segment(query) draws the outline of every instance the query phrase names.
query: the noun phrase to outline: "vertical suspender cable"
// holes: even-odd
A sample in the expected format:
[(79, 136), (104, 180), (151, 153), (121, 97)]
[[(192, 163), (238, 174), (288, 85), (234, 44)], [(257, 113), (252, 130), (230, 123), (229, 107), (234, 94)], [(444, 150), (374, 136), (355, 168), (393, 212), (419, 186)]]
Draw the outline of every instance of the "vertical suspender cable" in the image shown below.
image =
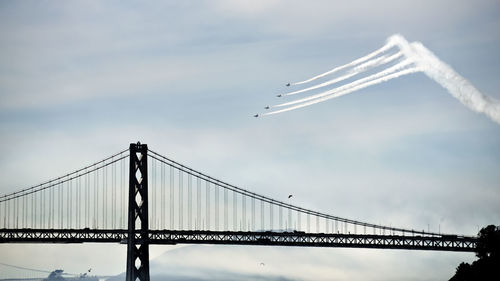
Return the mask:
[(5, 201), (1, 203), (4, 204), (3, 222), (3, 227), (6, 228), (7, 228), (6, 220), (7, 208), (7, 201)]
[(33, 212), (34, 210), (33, 216), (34, 214), (34, 228), (37, 228), (38, 224), (37, 223), (37, 212), (38, 214), (37, 205), (37, 194), (36, 192), (32, 194), (34, 194), (34, 208)]
[(316, 216), (316, 233), (317, 233), (321, 232), (319, 230), (319, 216)]
[[(25, 216), (26, 212), (25, 211), (26, 205), (25, 200), (26, 202), (26, 197), (24, 194), (22, 197), (23, 208), (22, 209), (22, 223), (21, 227), (24, 228), (26, 228), (25, 221)], [(0, 206), (1, 208), (1, 204)]]
[(218, 185), (216, 185), (214, 186), (215, 200), (215, 231), (218, 231), (220, 226), (219, 220), (220, 212), (220, 208), (219, 203), (220, 205), (219, 199), (219, 195), (220, 189)]
[(297, 222), (297, 230), (300, 231), (301, 231), (301, 212), (297, 211), (297, 217), (298, 215)]
[(188, 174), (188, 230), (192, 230), (192, 191), (192, 178), (191, 174)]
[[(115, 223), (116, 197), (115, 192), (116, 194), (115, 177), (116, 177), (115, 170), (115, 164), (114, 162), (111, 166), (111, 225), (112, 229), (115, 229), (116, 228)], [(111, 161), (113, 161), (113, 157), (112, 156)]]
[(180, 169), (179, 171), (179, 229), (183, 230), (183, 210), (184, 206), (183, 201), (183, 173)]
[(20, 208), (18, 216), (19, 216), (19, 221), (20, 228), (24, 228), (24, 196), (21, 194), (19, 198), (19, 208)]
[(264, 231), (265, 227), (264, 216), (264, 201), (260, 200), (261, 204), (261, 231)]
[(307, 232), (310, 233), (310, 215), (308, 212), (307, 217)]
[(293, 228), (292, 219), (292, 211), (289, 207), (288, 210), (288, 228), (292, 229)]
[(165, 187), (165, 165), (163, 164), (161, 164), (161, 228), (164, 229), (166, 228), (165, 222), (165, 218), (166, 208), (167, 199), (165, 195), (166, 194)]
[(102, 209), (103, 213), (103, 223), (102, 221), (103, 228), (107, 228), (107, 213), (108, 197), (107, 190), (108, 192), (107, 175), (107, 167), (103, 167), (103, 179), (102, 183), (103, 199)]
[(242, 215), (243, 225), (242, 223), (243, 229), (241, 230), (245, 231), (247, 226), (246, 213), (246, 196), (242, 194)]
[(39, 193), (41, 198), (40, 202), (41, 208), (41, 228), (45, 228), (45, 208), (46, 204), (45, 199), (45, 192), (43, 191), (39, 192), (37, 193)]
[(6, 215), (7, 219), (7, 227), (5, 228), (9, 228), (10, 226), (10, 217), (9, 219), (10, 213), (10, 200), (8, 201), (6, 201), (6, 211), (7, 217)]
[(253, 195), (251, 199), (252, 201), (251, 205), (252, 203), (251, 209), (252, 213), (251, 224), (251, 231), (255, 231), (255, 198)]
[(120, 206), (119, 210), (120, 216), (120, 227), (123, 229), (127, 228), (126, 227), (125, 222), (125, 218), (127, 210), (126, 206), (125, 205), (125, 197), (124, 192), (125, 194), (126, 189), (124, 185), (124, 176), (125, 174), (124, 169), (124, 165), (125, 159), (120, 160), (120, 186), (119, 184), (120, 192)]
[(19, 228), (18, 220), (19, 212), (19, 206), (18, 199), (20, 198), (15, 198), (14, 201), (15, 217), (14, 215), (16, 228)]
[(6, 228), (10, 228), (10, 223), (9, 225), (10, 220), (9, 216), (10, 214), (10, 200), (6, 201), (6, 215), (7, 221), (6, 226), (7, 224)]
[(67, 201), (67, 205), (66, 203), (67, 209), (67, 227), (70, 228), (71, 228), (71, 218), (72, 220), (71, 213), (71, 208), (72, 204), (71, 204), (72, 186), (72, 181), (68, 181), (68, 186)]
[(279, 229), (281, 230), (283, 229), (282, 222), (282, 207), (281, 205), (277, 208), (279, 208)]
[(269, 206), (270, 222), (270, 230), (273, 230), (273, 205), (270, 201)]
[[(118, 165), (120, 164), (116, 163), (115, 163), (113, 167), (114, 171), (113, 169), (114, 189), (114, 229), (115, 227), (118, 228), (119, 226), (119, 222), (118, 217), (120, 213), (119, 208), (119, 203), (118, 199), (119, 199), (118, 193), (120, 190), (119, 186), (118, 185), (118, 181), (117, 177), (119, 173), (117, 173)], [(124, 160), (120, 160), (120, 162), (122, 161)]]
[(96, 170), (95, 175), (95, 186), (94, 190), (96, 199), (94, 205), (95, 215), (94, 219), (95, 221), (95, 225), (96, 229), (99, 228), (99, 207), (98, 209), (99, 203), (99, 192), (97, 191), (101, 191), (99, 189), (99, 170)]
[(78, 176), (77, 183), (77, 197), (76, 201), (77, 211), (76, 216), (77, 214), (76, 223), (76, 227), (78, 230), (81, 226), (80, 225), (81, 204), (81, 178), (82, 177)]
[(85, 221), (84, 223), (85, 227), (89, 227), (89, 221), (88, 223), (89, 216), (88, 212), (89, 210), (88, 206), (89, 198), (89, 187), (88, 182), (89, 176), (87, 172), (87, 170), (86, 168), (84, 172), (85, 174), (84, 182), (85, 190), (85, 196), (84, 201), (85, 207), (84, 211), (85, 217)]
[(55, 188), (54, 186), (50, 188), (51, 198), (51, 222), (50, 226), (52, 229), (55, 228), (54, 220), (55, 206), (54, 194), (55, 192)]
[(224, 189), (224, 230), (227, 231), (228, 229), (228, 191), (225, 187)]
[(207, 190), (207, 194), (206, 192), (207, 198), (206, 197), (207, 207), (207, 212), (206, 225), (206, 229), (209, 230), (211, 229), (211, 208), (210, 184), (208, 181), (206, 185)]
[(59, 229), (63, 228), (62, 227), (61, 221), (61, 196), (62, 192), (61, 187), (62, 183), (59, 183), (57, 186), (57, 196), (58, 200), (57, 209), (57, 224)]
[(64, 211), (63, 207), (64, 191), (64, 183), (61, 182), (58, 187), (58, 224), (60, 229), (62, 229), (64, 226), (63, 215)]
[(170, 229), (173, 230), (174, 228), (174, 220), (175, 216), (174, 211), (175, 210), (174, 205), (174, 169), (171, 165), (170, 167), (170, 209)]
[(197, 221), (196, 219), (197, 223), (197, 230), (201, 229), (200, 225), (201, 215), (201, 182), (200, 178), (197, 177)]
[(43, 228), (49, 228), (50, 218), (50, 189), (46, 189), (42, 191), (44, 195), (43, 194), (44, 200), (44, 224)]
[(154, 229), (155, 229), (156, 217), (156, 210), (155, 212), (156, 206), (156, 196), (155, 192), (156, 192), (155, 186), (156, 182), (156, 174), (155, 163), (152, 158), (147, 158), (150, 163), (149, 167), (151, 167), (151, 179), (150, 183), (151, 189), (151, 195), (149, 198), (149, 202), (150, 200), (151, 204), (149, 204), (149, 214), (151, 214), (150, 222), (149, 226)]
[(74, 209), (74, 213), (73, 217), (74, 219), (74, 223), (72, 220), (72, 228), (74, 224), (74, 228), (78, 228), (78, 211), (79, 213), (78, 206), (79, 206), (78, 199), (78, 187), (79, 189), (78, 183), (78, 179), (75, 179), (74, 182), (74, 194), (72, 197), (72, 202), (74, 202), (74, 204), (71, 204), (71, 208)]
[(233, 225), (233, 230), (235, 231), (239, 230), (237, 228), (237, 193), (235, 192), (233, 192)]
[(209, 226), (210, 210), (209, 202), (210, 198), (210, 184), (207, 180), (205, 183), (205, 205), (206, 212), (205, 210), (205, 223), (204, 228), (205, 230), (209, 230)]

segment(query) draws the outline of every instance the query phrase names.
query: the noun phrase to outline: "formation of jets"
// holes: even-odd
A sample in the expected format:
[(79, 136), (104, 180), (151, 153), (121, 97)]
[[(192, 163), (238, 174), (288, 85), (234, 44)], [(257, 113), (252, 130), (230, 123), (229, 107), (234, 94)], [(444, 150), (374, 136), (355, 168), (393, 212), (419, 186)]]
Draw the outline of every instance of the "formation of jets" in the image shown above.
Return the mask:
[[(288, 88), (291, 84), (292, 83), (287, 83), (286, 85)], [(257, 117), (255, 118), (259, 117), (259, 114), (255, 114), (254, 117)], [(267, 110), (271, 107), (268, 106), (266, 106), (265, 109)], [(282, 97), (282, 94), (278, 94), (277, 97)]]

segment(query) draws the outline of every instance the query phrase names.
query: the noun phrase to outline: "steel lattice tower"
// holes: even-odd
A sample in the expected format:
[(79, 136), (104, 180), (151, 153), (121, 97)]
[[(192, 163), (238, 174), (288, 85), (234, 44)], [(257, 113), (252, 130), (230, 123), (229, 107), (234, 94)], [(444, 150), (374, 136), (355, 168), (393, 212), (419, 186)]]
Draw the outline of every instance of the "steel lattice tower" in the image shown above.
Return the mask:
[(147, 145), (138, 143), (136, 144), (130, 144), (130, 158), (129, 181), (129, 196), (128, 219), (127, 263), (126, 281), (135, 281), (138, 279), (141, 281), (150, 281), (149, 266), (148, 209), (148, 190)]

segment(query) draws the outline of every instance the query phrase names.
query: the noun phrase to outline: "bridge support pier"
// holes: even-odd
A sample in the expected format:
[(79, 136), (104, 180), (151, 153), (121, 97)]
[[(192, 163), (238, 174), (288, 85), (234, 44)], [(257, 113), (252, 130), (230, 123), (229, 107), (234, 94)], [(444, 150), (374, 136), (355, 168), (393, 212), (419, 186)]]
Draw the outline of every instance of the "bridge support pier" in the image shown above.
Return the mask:
[(127, 256), (126, 281), (150, 281), (149, 266), (148, 207), (148, 192), (147, 145), (138, 143), (136, 144), (130, 144), (129, 187), (128, 227)]

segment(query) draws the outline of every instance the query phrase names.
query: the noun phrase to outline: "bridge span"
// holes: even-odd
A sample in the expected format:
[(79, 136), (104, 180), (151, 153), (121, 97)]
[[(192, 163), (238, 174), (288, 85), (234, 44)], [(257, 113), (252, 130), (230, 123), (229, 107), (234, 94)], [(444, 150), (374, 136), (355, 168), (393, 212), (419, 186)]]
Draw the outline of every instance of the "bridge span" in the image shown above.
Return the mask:
[[(376, 235), (370, 234), (344, 234), (340, 233), (334, 234), (295, 232), (277, 232), (267, 231), (263, 232), (247, 231), (230, 231), (178, 230), (150, 230), (147, 235), (149, 244), (163, 245), (184, 244), (210, 244), (268, 246), (328, 247), (361, 248), (388, 249), (449, 251), (471, 252), (475, 250), (477, 239), (473, 237), (469, 237), (450, 235), (444, 235), (439, 237), (429, 236)], [(63, 229), (59, 230), (51, 229), (0, 229), (0, 243), (120, 243), (125, 244), (128, 240), (128, 230)], [(141, 239), (137, 235), (135, 239)]]
[(370, 223), (336, 216), (297, 206), (281, 200), (277, 200), (225, 182), (181, 164), (149, 149), (145, 144), (130, 144), (129, 148), (95, 163), (65, 175), (28, 188), (0, 196), (0, 243), (121, 243), (127, 245), (127, 281), (149, 280), (149, 244), (209, 244), (277, 246), (364, 248), (474, 252), (478, 238), (458, 235), (429, 232)]

